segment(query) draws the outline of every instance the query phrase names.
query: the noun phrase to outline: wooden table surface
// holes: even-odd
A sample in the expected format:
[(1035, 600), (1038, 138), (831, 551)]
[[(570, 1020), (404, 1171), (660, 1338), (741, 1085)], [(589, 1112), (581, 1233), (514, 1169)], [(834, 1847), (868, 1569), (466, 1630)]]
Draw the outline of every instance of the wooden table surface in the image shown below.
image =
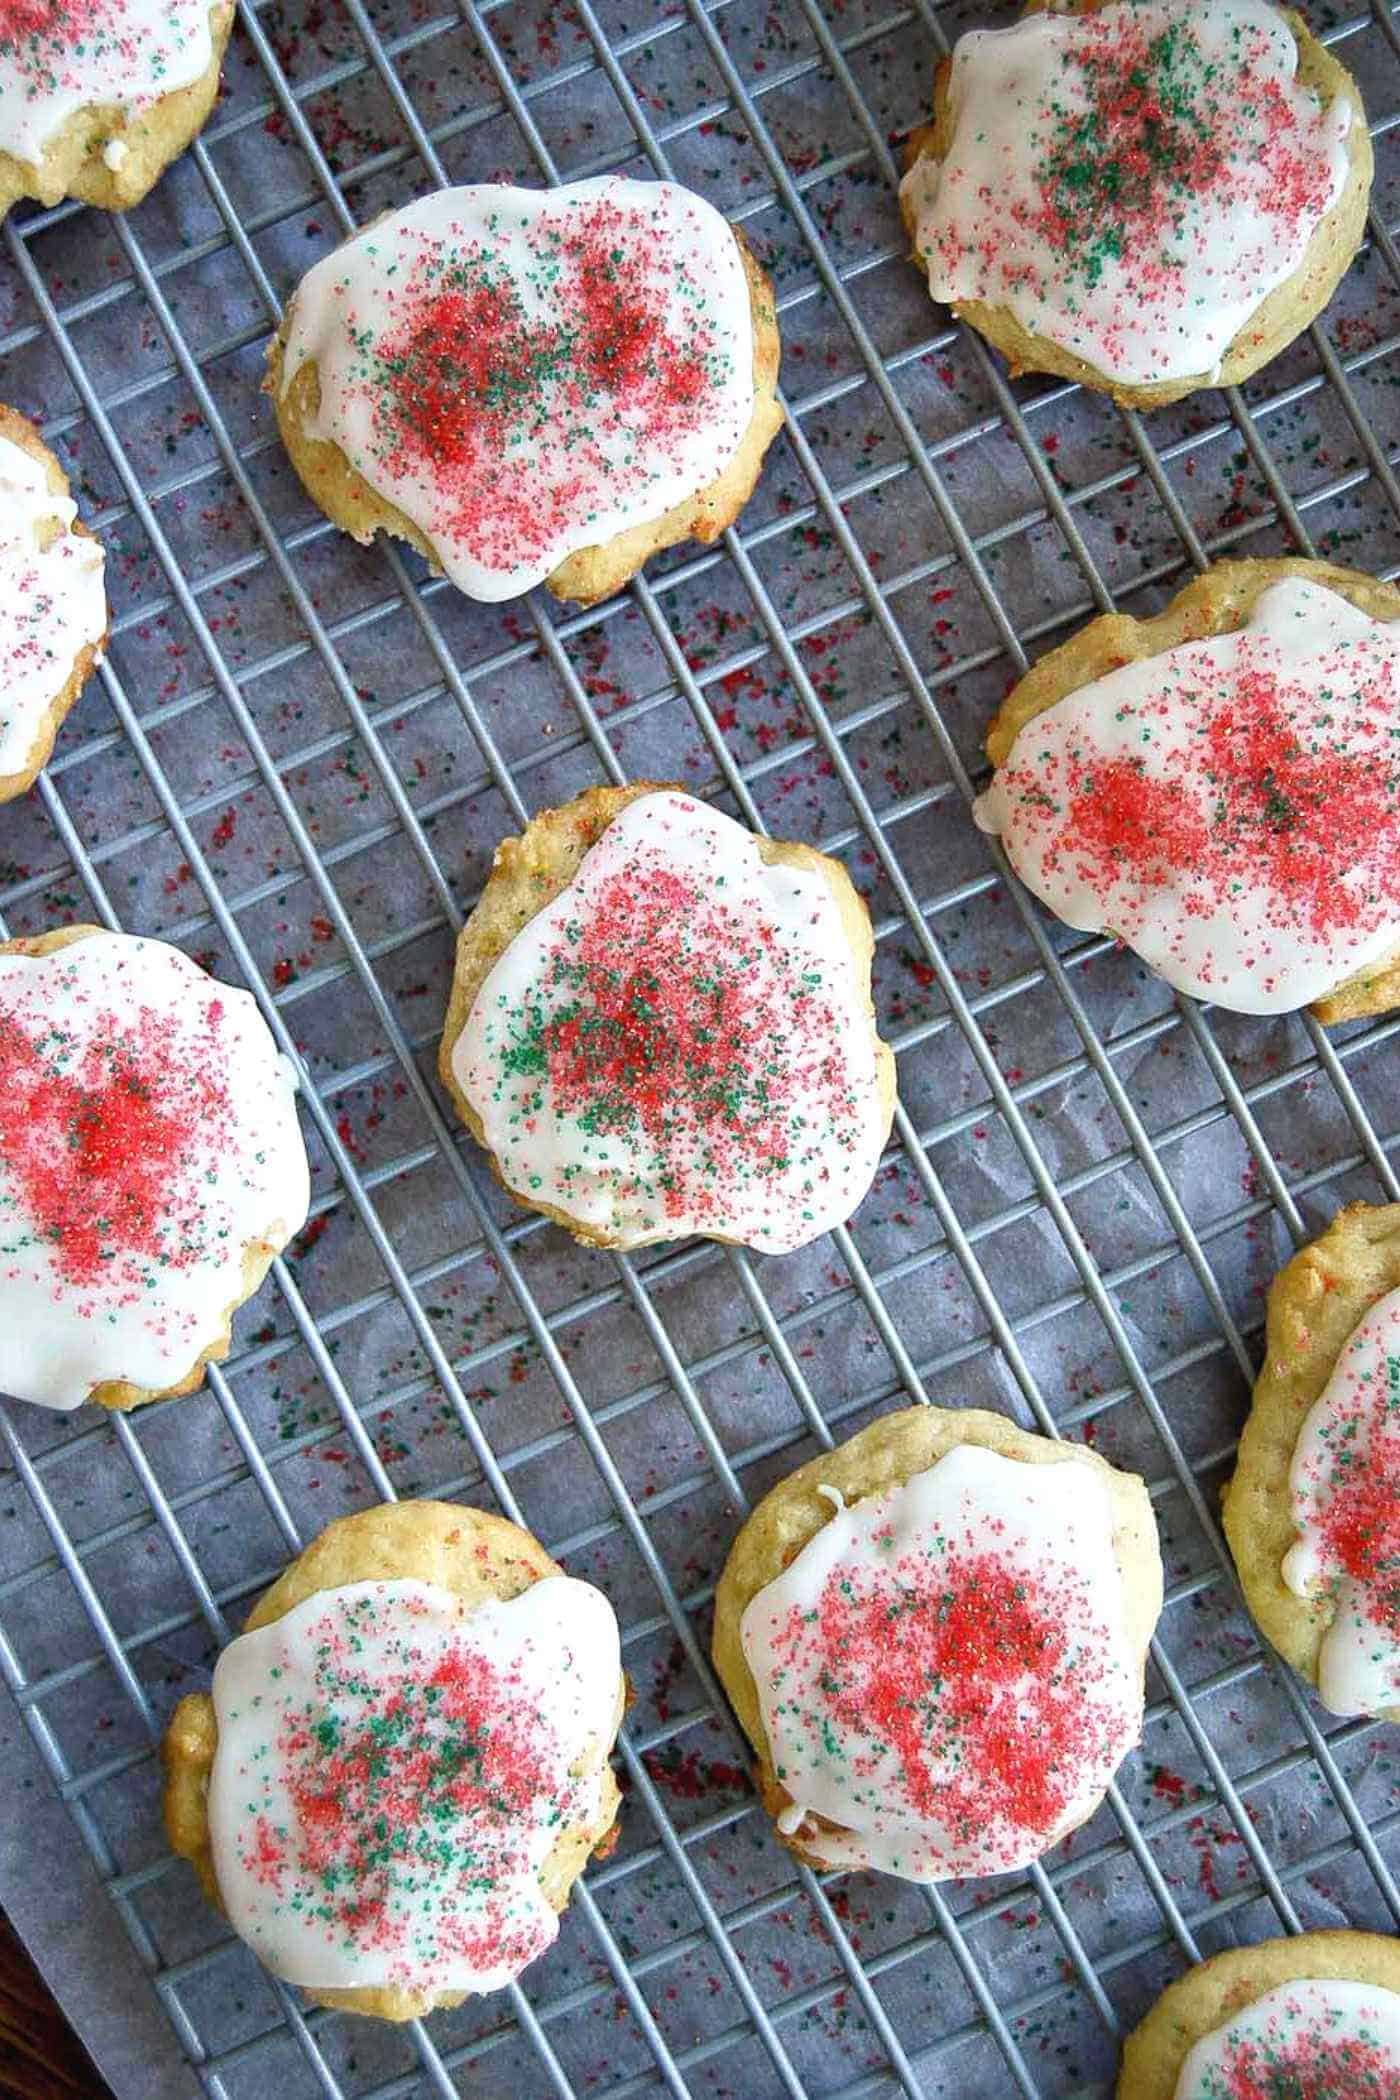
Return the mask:
[(107, 2090), (5, 1918), (0, 1913), (0, 2095), (6, 2100), (104, 2100)]

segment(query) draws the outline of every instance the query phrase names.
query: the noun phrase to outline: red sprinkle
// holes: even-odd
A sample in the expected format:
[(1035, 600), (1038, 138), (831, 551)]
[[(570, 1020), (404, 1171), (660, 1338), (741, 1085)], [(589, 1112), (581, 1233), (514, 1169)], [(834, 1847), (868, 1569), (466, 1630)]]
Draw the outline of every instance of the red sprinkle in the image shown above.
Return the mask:
[[(93, 1019), (93, 1041), (74, 1058), (70, 1039), (39, 1033), (41, 1016), (0, 1015), (0, 1151), (19, 1188), (28, 1218), (64, 1277), (78, 1286), (101, 1282), (125, 1257), (179, 1267), (196, 1258), (198, 1199), (182, 1188), (179, 1171), (196, 1149), (215, 1145), (228, 1105), (214, 1058), (198, 1056), (183, 1025), (156, 1010), (142, 1009), (134, 1028), (115, 1017)], [(210, 1029), (215, 1029), (224, 1009), (215, 1001), (207, 1010)]]
[(898, 1565), (839, 1566), (827, 1580), (814, 1618), (795, 1607), (774, 1643), (775, 1654), (809, 1669), (815, 1647), (823, 1696), (836, 1723), (858, 1740), (886, 1742), (898, 1753), (904, 1810), (958, 1834), (981, 1834), (998, 1821), (1049, 1839), (1081, 1784), (1084, 1766), (1102, 1756), (1107, 1718), (1075, 1634), (1083, 1606), (1065, 1596), (1050, 1573), (1031, 1590), (1025, 1571), (997, 1550), (950, 1547), (933, 1563), (907, 1556)]
[[(526, 233), (531, 279), (548, 291), (549, 314), (530, 317), (518, 287), (489, 254), (429, 252), (394, 301), (402, 321), (374, 347), (376, 428), (381, 456), (394, 473), (428, 477), (443, 508), (442, 527), (468, 544), (476, 558), (502, 569), (536, 559), (604, 493), (597, 446), (626, 423), (630, 457), (659, 456), (704, 427), (711, 410), (713, 333), (701, 299), (686, 339), (677, 340), (667, 329), (668, 259), (634, 217), (602, 198), (576, 214), (536, 222)], [(549, 446), (548, 475), (530, 471), (527, 449), (536, 443)]]
[(1386, 2048), (1367, 2040), (1322, 2035), (1310, 2030), (1274, 2045), (1245, 2040), (1230, 2048), (1222, 2067), (1226, 2081), (1219, 2100), (1400, 2100), (1400, 2067)]

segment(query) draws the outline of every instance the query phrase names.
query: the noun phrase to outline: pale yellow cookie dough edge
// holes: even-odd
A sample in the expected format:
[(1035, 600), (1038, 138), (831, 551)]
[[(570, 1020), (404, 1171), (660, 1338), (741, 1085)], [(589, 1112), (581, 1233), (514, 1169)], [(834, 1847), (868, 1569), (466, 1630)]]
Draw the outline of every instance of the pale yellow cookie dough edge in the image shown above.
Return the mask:
[[(66, 680), (47, 706), (20, 770), (0, 776), (0, 804), (27, 793), (50, 758), (58, 731), (85, 685), (109, 637), (105, 626), (101, 638), (80, 648)], [(0, 403), (0, 434), (43, 466), (49, 491), (59, 503), (70, 497), (70, 485), (63, 468), (32, 422), (13, 408)], [(95, 538), (81, 519), (75, 519), (71, 531), (85, 538)]]
[[(777, 396), (780, 342), (772, 285), (741, 232), (731, 227), (746, 272), (753, 329), (753, 410), (739, 447), (722, 472), (698, 492), (658, 517), (631, 527), (602, 544), (577, 550), (545, 579), (554, 596), (588, 607), (619, 590), (653, 554), (687, 539), (709, 544), (735, 521), (753, 493), (766, 453), (784, 418)], [(285, 389), (282, 376), (285, 345), (296, 292), (269, 347), (265, 389), (272, 398), (284, 446), (307, 493), (329, 519), (361, 544), (369, 544), (379, 531), (410, 543), (439, 574), (441, 566), (430, 537), (350, 466), (338, 445), (306, 434), (320, 404), (320, 374), (314, 358), (303, 364)]]
[[(1239, 1445), (1236, 1470), (1224, 1494), (1224, 1526), (1251, 1613), (1272, 1646), (1306, 1679), (1316, 1686), (1320, 1649), (1336, 1609), (1330, 1594), (1299, 1598), (1283, 1581), (1282, 1564), (1295, 1539), (1289, 1483), (1291, 1460), (1304, 1420), (1326, 1386), (1346, 1341), (1373, 1304), (1400, 1285), (1400, 1204), (1378, 1207), (1357, 1203), (1341, 1211), (1325, 1232), (1293, 1257), (1277, 1275), (1268, 1293), (1265, 1358)], [(1382, 1718), (1400, 1722), (1400, 1705), (1386, 1710)]]
[[(1280, 9), (1299, 46), (1298, 80), (1316, 93), (1324, 108), (1343, 98), (1353, 112), (1347, 140), (1349, 171), (1342, 193), (1317, 228), (1296, 271), (1267, 296), (1225, 352), (1219, 375), (1203, 374), (1149, 385), (1119, 382), (1045, 336), (1031, 332), (1009, 309), (981, 301), (956, 302), (951, 310), (1003, 353), (1014, 375), (1044, 371), (1107, 394), (1121, 407), (1143, 409), (1165, 406), (1203, 389), (1240, 384), (1279, 354), (1325, 309), (1363, 239), (1374, 169), (1374, 157), (1362, 99), (1354, 79), (1312, 35), (1302, 17), (1290, 9)], [(936, 73), (933, 121), (910, 135), (905, 165), (923, 158), (943, 159), (951, 146), (953, 129), (948, 96), (950, 60), (943, 60)], [(1111, 0), (1029, 0), (1025, 15), (1047, 11), (1087, 13), (1109, 4)], [(902, 196), (901, 209), (910, 243), (917, 243), (917, 227), (911, 202)], [(911, 259), (923, 270), (916, 246)]]
[[(773, 1771), (756, 1684), (743, 1653), (740, 1630), (743, 1614), (753, 1597), (778, 1575), (832, 1517), (832, 1505), (817, 1490), (823, 1485), (838, 1489), (848, 1505), (893, 1488), (929, 1469), (956, 1446), (975, 1445), (1021, 1462), (1097, 1471), (1107, 1484), (1112, 1506), (1113, 1549), (1124, 1583), (1125, 1629), (1130, 1651), (1144, 1668), (1148, 1645), (1162, 1607), (1163, 1577), (1157, 1530), (1146, 1485), (1140, 1477), (1115, 1468), (1090, 1448), (1055, 1441), (1024, 1430), (1006, 1416), (986, 1410), (946, 1410), (922, 1405), (882, 1417), (835, 1450), (809, 1461), (769, 1491), (745, 1521), (732, 1546), (717, 1588), (712, 1649), (715, 1666), (739, 1721), (757, 1756), (759, 1789), (769, 1813), (776, 1818), (790, 1801)], [(821, 1852), (822, 1819), (809, 1816), (796, 1834), (782, 1840), (797, 1857), (820, 1869), (836, 1864)]]
[(1125, 2043), (1115, 2100), (1173, 2100), (1183, 2063), (1194, 2044), (1233, 2018), (1245, 2006), (1279, 1986), (1299, 1979), (1350, 1980), (1400, 1992), (1400, 1940), (1379, 1934), (1348, 1930), (1323, 1930), (1231, 1949), (1203, 1962), (1169, 1986)]
[[(112, 1411), (125, 1412), (150, 1403), (181, 1397), (197, 1389), (204, 1381), (207, 1366), (228, 1356), (233, 1316), (259, 1289), (273, 1260), (285, 1241), (252, 1240), (244, 1250), (239, 1292), (221, 1314), (221, 1332), (199, 1354), (189, 1372), (176, 1383), (157, 1389), (146, 1389), (124, 1380), (103, 1381), (91, 1389), (86, 1399)], [(79, 924), (34, 937), (23, 937), (0, 942), (0, 955), (20, 955), (37, 958), (87, 938), (105, 934), (109, 929), (89, 924)]]
[[(74, 112), (51, 139), (38, 165), (0, 151), (0, 217), (24, 197), (50, 208), (69, 196), (104, 210), (124, 211), (141, 202), (170, 163), (186, 150), (203, 127), (217, 96), (223, 59), (234, 19), (234, 0), (217, 0), (208, 12), (212, 50), (210, 64), (194, 82), (168, 93), (143, 110), (128, 112), (120, 104), (92, 104)], [(103, 155), (114, 143), (125, 149), (118, 168), (109, 167)]]
[[(335, 1520), (295, 1559), (250, 1612), (245, 1631), (271, 1624), (317, 1593), (357, 1583), (411, 1579), (444, 1588), (472, 1608), (492, 1599), (510, 1600), (542, 1578), (565, 1573), (530, 1533), (494, 1513), (428, 1499), (378, 1506)], [(212, 1698), (204, 1692), (186, 1695), (176, 1708), (162, 1743), (165, 1824), (172, 1849), (193, 1864), (209, 1901), (223, 1912), (210, 1841), (208, 1793), (219, 1733)], [(540, 1887), (552, 1907), (561, 1913), (590, 1856), (605, 1854), (614, 1838), (621, 1797), (609, 1759), (625, 1703), (627, 1679), (620, 1673), (612, 1728), (579, 1765), (579, 1776), (601, 1769), (603, 1785), (596, 1819), (564, 1829), (540, 1869)], [(312, 2003), (398, 2023), (461, 2004), (468, 1993), (409, 1989), (399, 1985), (305, 1991)]]
[[(1314, 582), (1335, 592), (1372, 619), (1400, 621), (1400, 587), (1334, 564), (1295, 558), (1219, 561), (1179, 592), (1158, 616), (1142, 620), (1118, 613), (1098, 617), (1069, 640), (1040, 659), (1009, 693), (988, 730), (985, 747), (993, 768), (1004, 764), (1018, 735), (1030, 721), (1065, 698), (1128, 663), (1150, 659), (1190, 641), (1234, 631), (1246, 623), (1260, 594), (1276, 583), (1292, 579)], [(1385, 957), (1312, 1004), (1311, 1010), (1324, 1024), (1333, 1025), (1400, 1007), (1400, 952)]]
[[(458, 939), (453, 980), (439, 1053), (439, 1074), (463, 1123), (486, 1153), (494, 1175), (515, 1201), (563, 1226), (581, 1242), (601, 1247), (636, 1246), (644, 1243), (628, 1236), (599, 1232), (510, 1184), (486, 1144), (483, 1125), (458, 1083), (452, 1064), (453, 1052), (486, 976), (528, 923), (571, 883), (584, 856), (631, 801), (657, 793), (690, 793), (680, 784), (643, 781), (620, 788), (595, 787), (532, 820), (522, 835), (505, 838), (497, 847), (490, 876)], [(763, 863), (804, 867), (821, 875), (833, 896), (865, 996), (876, 1057), (883, 1145), (892, 1123), (896, 1092), (895, 1056), (879, 1037), (869, 989), (875, 942), (867, 909), (840, 863), (804, 844), (757, 837), (757, 842)]]

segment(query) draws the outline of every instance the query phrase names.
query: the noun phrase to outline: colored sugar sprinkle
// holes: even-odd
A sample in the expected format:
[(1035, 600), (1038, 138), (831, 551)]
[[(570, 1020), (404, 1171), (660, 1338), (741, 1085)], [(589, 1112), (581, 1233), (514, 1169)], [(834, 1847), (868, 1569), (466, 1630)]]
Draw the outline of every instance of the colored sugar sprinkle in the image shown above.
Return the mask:
[(120, 0), (0, 0), (0, 51), (38, 40), (59, 45), (73, 43), (83, 36), (110, 31), (114, 18), (120, 15)]
[(35, 162), (66, 118), (85, 105), (116, 105), (126, 109), (141, 108), (198, 77), (210, 63), (209, 0), (0, 0), (0, 148)]
[(191, 1267), (212, 1251), (205, 1193), (219, 1157), (231, 1145), (230, 1106), (221, 1077), (223, 1007), (216, 999), (205, 1006), (197, 1024), (145, 1006), (131, 1014), (91, 1013), (81, 1033), (55, 1024), (22, 997), (0, 1012), (0, 1153), (13, 1194), (0, 1197), (0, 1228), (8, 1256), (38, 1240), (65, 1283), (132, 1301), (146, 1294), (156, 1270)]
[(1384, 1988), (1344, 1979), (1303, 1978), (1277, 1987), (1242, 2007), (1228, 2023), (1202, 2039), (1187, 2053), (1175, 2100), (1400, 2100), (1400, 1996)]
[[(1318, 735), (1315, 692), (1281, 677), (1264, 652), (1247, 645), (1227, 684), (1200, 686), (1191, 696), (1200, 711), (1191, 731), (1191, 765), (1207, 791), (1200, 797), (1186, 780), (1148, 777), (1144, 762), (1121, 758), (1101, 763), (1090, 750), (1069, 754), (1059, 786), (1065, 821), (1049, 848), (1047, 866), (1068, 861), (1084, 881), (1106, 885), (1128, 880), (1148, 888), (1187, 868), (1196, 889), (1227, 900), (1244, 868), (1276, 893), (1279, 910), (1299, 918), (1316, 938), (1400, 911), (1400, 764), (1378, 769), (1370, 755), (1348, 749), (1341, 735)], [(1394, 700), (1388, 687), (1335, 698), (1360, 713)], [(1364, 886), (1342, 880), (1360, 865), (1369, 873)]]
[(516, 1119), (527, 1136), (531, 1118), (546, 1102), (590, 1137), (623, 1139), (638, 1147), (637, 1169), (665, 1217), (725, 1218), (734, 1184), (773, 1179), (790, 1168), (794, 1148), (809, 1143), (807, 1097), (836, 1130), (864, 1119), (844, 1053), (841, 1015), (809, 951), (787, 945), (777, 927), (730, 908), (711, 888), (648, 858), (634, 861), (594, 891), (586, 915), (569, 919), (545, 956), (537, 984), (502, 1024), (504, 1073), (527, 1086)]
[(1331, 1594), (1335, 1607), (1322, 1639), (1318, 1671), (1319, 1688), (1326, 1703), (1342, 1712), (1375, 1712), (1400, 1701), (1400, 1294), (1392, 1293), (1373, 1305), (1343, 1348), (1327, 1384), (1302, 1425), (1289, 1467), (1293, 1518), (1299, 1537), (1283, 1562), (1283, 1578), (1298, 1595)]
[[(1177, 19), (1162, 29), (1118, 7), (1087, 16), (1064, 54), (1066, 99), (1051, 98), (1042, 135), (1044, 151), (1034, 170), (1040, 200), (1034, 224), (1063, 258), (1066, 275), (1096, 287), (1107, 259), (1144, 258), (1160, 251), (1163, 236), (1179, 231), (1187, 202), (1235, 182), (1244, 139), (1251, 141), (1249, 186), (1265, 212), (1287, 226), (1303, 215), (1321, 216), (1330, 201), (1331, 180), (1326, 163), (1300, 149), (1299, 126), (1253, 38), (1239, 30), (1225, 66), (1203, 48), (1190, 19)], [(1158, 267), (1184, 273), (1188, 260), (1174, 257)], [(1257, 124), (1263, 139), (1256, 158), (1253, 128)]]
[(511, 1599), (464, 1607), (452, 1593), (415, 1581), (364, 1583), (317, 1593), (283, 1618), (234, 1642), (214, 1677), (220, 1744), (211, 1789), (211, 1822), (221, 1887), (234, 1922), (278, 1972), (298, 1981), (335, 1987), (367, 1982), (489, 1990), (515, 1974), (555, 1939), (558, 1920), (540, 1885), (541, 1870), (561, 1834), (595, 1824), (603, 1797), (597, 1750), (615, 1714), (620, 1669), (615, 1619), (599, 1591), (555, 1576)]
[(1325, 1445), (1330, 1469), (1317, 1517), (1324, 1567), (1351, 1578), (1360, 1588), (1366, 1615), (1400, 1650), (1400, 1355), (1386, 1357), (1383, 1372), (1355, 1396), (1355, 1404), (1329, 1426)]
[(776, 1660), (819, 1693), (818, 1703), (797, 1715), (785, 1708), (786, 1722), (858, 1778), (873, 1745), (889, 1744), (895, 1764), (880, 1768), (887, 1787), (893, 1772), (892, 1814), (941, 1825), (959, 1843), (977, 1843), (993, 1824), (1008, 1825), (1048, 1842), (1082, 1786), (1084, 1769), (1116, 1728), (1117, 1699), (1105, 1700), (1084, 1630), (1084, 1599), (1071, 1582), (1046, 1571), (1032, 1586), (1024, 1563), (999, 1550), (955, 1544), (941, 1534), (920, 1551), (870, 1565), (844, 1562), (829, 1576), (812, 1611), (794, 1606), (772, 1641)]
[(1001, 833), (1016, 871), (1072, 926), (1113, 931), (1179, 988), (1244, 1012), (1280, 1013), (1328, 995), (1393, 949), (1400, 920), (1400, 628), (1368, 617), (1325, 587), (1289, 575), (1260, 594), (1247, 627), (1131, 661), (1078, 688), (1025, 725), (975, 813), (985, 828)]
[[(359, 1948), (400, 1945), (400, 1925), (390, 1906), (390, 1891), (406, 1885), (423, 1896), (448, 1877), (509, 1879), (518, 1871), (511, 1836), (541, 1793), (554, 1794), (557, 1746), (523, 1695), (465, 1643), (443, 1656), (423, 1679), (414, 1674), (412, 1650), (404, 1650), (404, 1674), (380, 1688), (366, 1680), (356, 1658), (365, 1630), (374, 1628), (378, 1607), (368, 1601), (346, 1612), (344, 1628), (329, 1626), (314, 1656), (315, 1697), (282, 1716), (273, 1752), (284, 1764), (296, 1828), (281, 1835), (265, 1815), (256, 1817), (246, 1863), (262, 1883), (280, 1896), (286, 1868), (312, 1883), (311, 1915)], [(444, 1920), (435, 1933), (441, 1948), (485, 1968), (501, 1958), (521, 1967), (546, 1943), (542, 1920), (510, 1920), (489, 1900), (477, 1916)]]
[[(370, 345), (363, 381), (374, 404), (374, 454), (393, 476), (426, 476), (434, 490), (434, 528), (469, 545), (475, 560), (499, 570), (537, 561), (571, 527), (676, 462), (681, 449), (706, 430), (731, 361), (713, 333), (707, 288), (649, 236), (635, 214), (598, 199), (570, 214), (543, 214), (512, 234), (512, 252), (483, 240), (424, 247), (395, 303), (395, 326)], [(688, 328), (682, 337), (673, 322), (678, 273)], [(618, 444), (624, 451), (613, 467), (604, 463)]]

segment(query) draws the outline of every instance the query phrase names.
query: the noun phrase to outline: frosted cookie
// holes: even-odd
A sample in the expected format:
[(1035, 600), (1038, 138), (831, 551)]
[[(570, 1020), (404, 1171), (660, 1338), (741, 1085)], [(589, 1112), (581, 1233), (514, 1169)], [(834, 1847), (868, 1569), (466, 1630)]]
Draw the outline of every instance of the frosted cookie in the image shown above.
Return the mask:
[(408, 1502), (370, 1509), (332, 1523), (267, 1592), (217, 1664), (211, 1690), (180, 1701), (163, 1744), (166, 1824), (173, 1850), (194, 1862), (207, 1895), (271, 1970), (325, 2006), (402, 2021), (504, 1986), (553, 1943), (574, 1881), (613, 1835), (620, 1795), (608, 1761), (625, 1703), (618, 1628), (610, 1604), (594, 1586), (566, 1576), (531, 1535), (497, 1516), (437, 1501)]
[(169, 163), (184, 150), (204, 125), (217, 94), (221, 61), (233, 20), (233, 0), (2, 0), (0, 0), (0, 213), (25, 196), (50, 206), (70, 195), (107, 210), (124, 210), (140, 202)]
[(1239, 383), (1275, 356), (1324, 309), (1362, 239), (1374, 165), (1369, 134), (1357, 86), (1293, 13), (1257, 0), (1079, 0), (1033, 3), (1016, 27), (964, 35), (937, 73), (933, 123), (915, 134), (900, 196), (906, 225), (933, 295), (1001, 349), (1014, 371), (1050, 371), (1108, 392), (1124, 406), (1154, 407), (1210, 385)]
[(1086, 1450), (1034, 1436), (999, 1414), (921, 1407), (890, 1415), (802, 1467), (766, 1495), (739, 1531), (716, 1591), (714, 1663), (758, 1759), (759, 1789), (785, 1843), (816, 1868), (877, 1868), (919, 1883), (1022, 1869), (1091, 1816), (1141, 1729), (1146, 1649), (1163, 1600), (1156, 1528), (1145, 1484)]
[(305, 488), (324, 513), (363, 544), (381, 530), (408, 541), (467, 595), (486, 602), (512, 598), (545, 581), (557, 596), (589, 604), (617, 590), (655, 552), (687, 538), (713, 541), (746, 503), (782, 414), (776, 399), (779, 341), (771, 286), (741, 237), (703, 198), (676, 184), (604, 177), (546, 191), (491, 185), (444, 189), (376, 222), (314, 266), (299, 285), (269, 352), (269, 381), (284, 442)]
[(1336, 1712), (1400, 1718), (1400, 1204), (1376, 1208), (1359, 1203), (1342, 1211), (1320, 1238), (1300, 1251), (1276, 1276), (1268, 1297), (1265, 1358), (1224, 1505), (1225, 1527), (1251, 1612), (1271, 1642)]
[(877, 1036), (869, 989), (874, 940), (866, 910), (841, 866), (806, 846), (763, 839), (679, 789), (643, 783), (624, 789), (593, 789), (498, 846), (492, 873), (460, 937), (439, 1071), (462, 1117), (511, 1194), (593, 1244), (628, 1248), (696, 1233), (780, 1253), (803, 1245), (848, 1219), (868, 1191), (893, 1120), (894, 1058)]
[(12, 409), (0, 404), (0, 802), (27, 792), (50, 756), (58, 730), (91, 673), (107, 629), (103, 548), (78, 519), (65, 473), (32, 424)]
[(1274, 1014), (1309, 1005), (1322, 1021), (1337, 1022), (1400, 1005), (1400, 775), (1393, 758), (1400, 727), (1400, 589), (1324, 563), (1282, 560), (1219, 563), (1183, 590), (1156, 619), (1104, 616), (1036, 664), (1004, 701), (986, 740), (996, 776), (973, 810), (982, 829), (998, 835), (1017, 874), (1064, 922), (1080, 930), (1111, 931), (1176, 988), (1241, 1013)]
[(295, 1080), (249, 994), (214, 980), (183, 954), (162, 942), (81, 926), (0, 945), (0, 1392), (53, 1409), (71, 1411), (89, 1399), (122, 1410), (196, 1388), (208, 1363), (227, 1354), (232, 1314), (258, 1287), (273, 1257), (306, 1220), (309, 1170), (295, 1110)]
[(1378, 1934), (1333, 1929), (1228, 1950), (1198, 1965), (1168, 1988), (1125, 2044), (1116, 2100), (1400, 2100), (1400, 1940)]

